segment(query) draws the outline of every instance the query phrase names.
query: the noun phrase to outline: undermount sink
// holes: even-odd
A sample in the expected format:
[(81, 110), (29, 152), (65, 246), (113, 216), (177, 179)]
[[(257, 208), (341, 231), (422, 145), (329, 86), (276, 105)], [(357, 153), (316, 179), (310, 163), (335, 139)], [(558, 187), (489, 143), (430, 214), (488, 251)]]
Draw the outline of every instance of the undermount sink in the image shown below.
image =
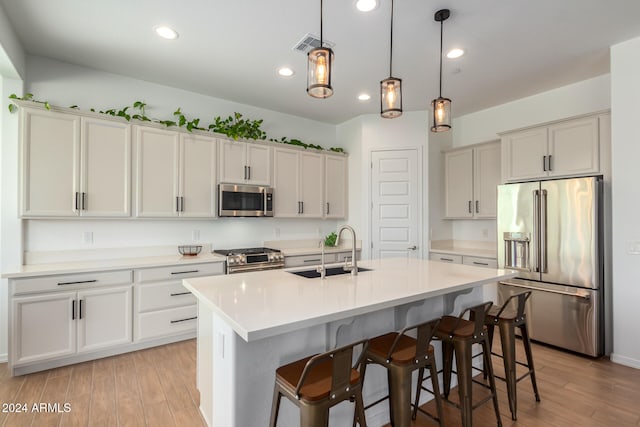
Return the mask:
[[(309, 278), (318, 278), (322, 275), (314, 269), (313, 270), (293, 271), (289, 273), (298, 275), (302, 277)], [(325, 276), (331, 276), (345, 274), (350, 274), (350, 271), (345, 271), (343, 267), (339, 265), (339, 267), (326, 268)], [(358, 267), (358, 272), (369, 271), (372, 269), (366, 268)]]

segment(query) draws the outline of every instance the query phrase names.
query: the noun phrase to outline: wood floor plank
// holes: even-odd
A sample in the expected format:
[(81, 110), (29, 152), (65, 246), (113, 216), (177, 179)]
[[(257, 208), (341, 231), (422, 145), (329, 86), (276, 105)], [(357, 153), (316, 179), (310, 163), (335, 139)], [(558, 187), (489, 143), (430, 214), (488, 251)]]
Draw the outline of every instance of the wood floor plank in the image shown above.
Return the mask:
[(174, 420), (168, 405), (166, 401), (155, 403), (144, 406), (145, 416), (147, 426), (160, 427), (172, 427), (174, 426), (181, 427), (176, 424)]
[(15, 397), (15, 403), (24, 403), (27, 407), (27, 412), (14, 412), (8, 413), (3, 425), (13, 427), (30, 426), (34, 417), (34, 414), (31, 410), (32, 404), (41, 402), (41, 396), (48, 376), (48, 372), (44, 372), (26, 375), (22, 386)]
[(116, 362), (115, 368), (116, 380), (116, 398), (117, 418), (119, 426), (145, 426), (145, 419), (135, 366), (132, 358), (126, 361), (120, 360), (121, 363)]
[(90, 405), (90, 411), (89, 416), (90, 426), (113, 426), (117, 424), (115, 390), (115, 378), (112, 370), (112, 375), (107, 375), (103, 372), (99, 373), (94, 365), (94, 373)]
[(71, 407), (71, 412), (62, 414), (60, 425), (62, 427), (85, 427), (90, 425), (90, 417), (89, 413), (91, 402), (91, 393), (72, 396), (70, 398), (68, 394), (67, 400)]
[[(70, 374), (71, 370), (66, 371), (67, 375), (49, 376), (45, 384), (43, 392), (38, 407), (40, 412), (34, 413), (33, 425), (38, 426), (49, 426), (53, 427), (58, 426), (64, 412), (64, 404), (68, 402), (65, 401), (70, 382)], [(60, 371), (55, 372), (59, 373)]]

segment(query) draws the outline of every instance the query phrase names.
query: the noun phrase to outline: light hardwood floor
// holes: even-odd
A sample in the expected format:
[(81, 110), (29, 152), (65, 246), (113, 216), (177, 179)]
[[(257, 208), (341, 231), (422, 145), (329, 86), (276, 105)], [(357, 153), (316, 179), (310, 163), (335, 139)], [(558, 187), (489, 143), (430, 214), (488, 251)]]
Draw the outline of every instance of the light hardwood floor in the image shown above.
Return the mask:
[[(33, 403), (71, 403), (71, 411), (67, 413), (0, 413), (0, 426), (177, 426), (182, 427), (205, 426), (198, 412), (198, 393), (195, 386), (196, 340), (191, 340), (146, 350), (13, 378), (9, 377), (6, 364), (0, 364), (0, 403), (27, 403), (30, 409)], [(503, 426), (544, 427), (595, 426), (599, 427), (640, 426), (640, 371), (612, 363), (607, 358), (593, 359), (574, 355), (535, 344), (533, 350), (541, 402), (535, 403), (529, 379), (525, 379), (518, 384), (518, 421), (511, 421), (504, 382), (498, 381), (498, 395)], [(474, 412), (474, 426), (496, 426), (495, 415), (489, 403)], [(445, 404), (445, 426), (460, 426), (459, 411)], [(436, 425), (420, 413), (413, 426), (418, 427)], [(501, 360), (494, 357), (494, 365), (498, 374), (502, 375)], [(480, 398), (485, 391), (479, 385), (474, 391), (474, 400)], [(524, 360), (520, 346), (518, 342), (519, 360)], [(433, 410), (433, 404), (425, 405), (428, 410)], [(451, 395), (453, 399), (458, 391), (453, 389)]]

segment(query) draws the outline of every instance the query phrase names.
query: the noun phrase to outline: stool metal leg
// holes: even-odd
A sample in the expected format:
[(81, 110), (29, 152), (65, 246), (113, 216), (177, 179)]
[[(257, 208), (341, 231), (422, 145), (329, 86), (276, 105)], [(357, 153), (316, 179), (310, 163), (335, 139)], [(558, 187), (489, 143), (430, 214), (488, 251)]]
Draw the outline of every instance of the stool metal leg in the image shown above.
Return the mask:
[(498, 323), (500, 333), (506, 382), (510, 413), (511, 411), (512, 420), (517, 420), (517, 404), (516, 381), (516, 366), (515, 343), (515, 327), (513, 323), (514, 322), (502, 321)]
[(454, 340), (459, 395), (462, 423), (463, 427), (472, 427), (472, 394), (472, 379), (471, 364), (472, 358), (471, 345), (471, 341), (467, 340)]
[(388, 366), (389, 380), (389, 386), (391, 421), (392, 427), (408, 427), (411, 422), (411, 394), (412, 376), (410, 370), (393, 366)]
[(270, 420), (269, 427), (276, 427), (281, 397), (282, 396), (279, 390), (279, 386), (277, 384), (274, 386), (274, 390), (272, 404)]
[(362, 393), (362, 389), (358, 387), (358, 389), (355, 393), (355, 412), (357, 420), (360, 427), (366, 427), (366, 422), (364, 408)]
[(540, 403), (540, 399), (537, 386), (535, 375), (534, 364), (531, 349), (531, 345), (527, 330), (526, 323), (519, 326), (521, 333), (523, 343), (527, 359), (528, 368), (529, 368), (532, 385), (535, 396), (536, 401)]
[(424, 368), (419, 368), (418, 375), (418, 379), (416, 391), (415, 401), (412, 413), (412, 420), (415, 420), (417, 416), (418, 406), (422, 388), (422, 384), (424, 379)]
[(493, 400), (494, 408), (497, 420), (498, 427), (502, 427), (502, 425), (497, 397), (497, 393), (492, 363), (491, 359), (491, 355), (489, 349), (488, 337), (485, 336), (485, 338), (481, 343), (483, 348), (484, 362), (488, 375), (489, 382)]
[(329, 415), (329, 408), (324, 405), (300, 405), (300, 427), (328, 427)]
[(453, 352), (454, 348), (452, 343), (443, 340), (442, 343), (443, 365), (443, 394), (445, 398), (448, 398), (450, 392), (451, 378), (452, 368)]
[(430, 372), (433, 392), (436, 403), (437, 417), (438, 417), (439, 425), (442, 426), (444, 420), (443, 415), (442, 398), (440, 392), (437, 369), (435, 362), (435, 357), (432, 364), (431, 362), (430, 366)]

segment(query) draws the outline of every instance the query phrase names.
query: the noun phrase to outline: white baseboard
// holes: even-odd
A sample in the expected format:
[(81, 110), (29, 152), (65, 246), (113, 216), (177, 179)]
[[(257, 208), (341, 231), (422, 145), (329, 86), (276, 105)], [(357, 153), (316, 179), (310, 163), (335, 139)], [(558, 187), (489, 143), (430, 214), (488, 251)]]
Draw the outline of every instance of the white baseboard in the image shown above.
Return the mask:
[(4, 353), (0, 354), (0, 363), (4, 363), (8, 362), (8, 353)]
[(640, 360), (631, 358), (626, 356), (619, 355), (614, 353), (611, 353), (610, 358), (611, 361), (615, 363), (627, 366), (638, 369), (640, 369)]

